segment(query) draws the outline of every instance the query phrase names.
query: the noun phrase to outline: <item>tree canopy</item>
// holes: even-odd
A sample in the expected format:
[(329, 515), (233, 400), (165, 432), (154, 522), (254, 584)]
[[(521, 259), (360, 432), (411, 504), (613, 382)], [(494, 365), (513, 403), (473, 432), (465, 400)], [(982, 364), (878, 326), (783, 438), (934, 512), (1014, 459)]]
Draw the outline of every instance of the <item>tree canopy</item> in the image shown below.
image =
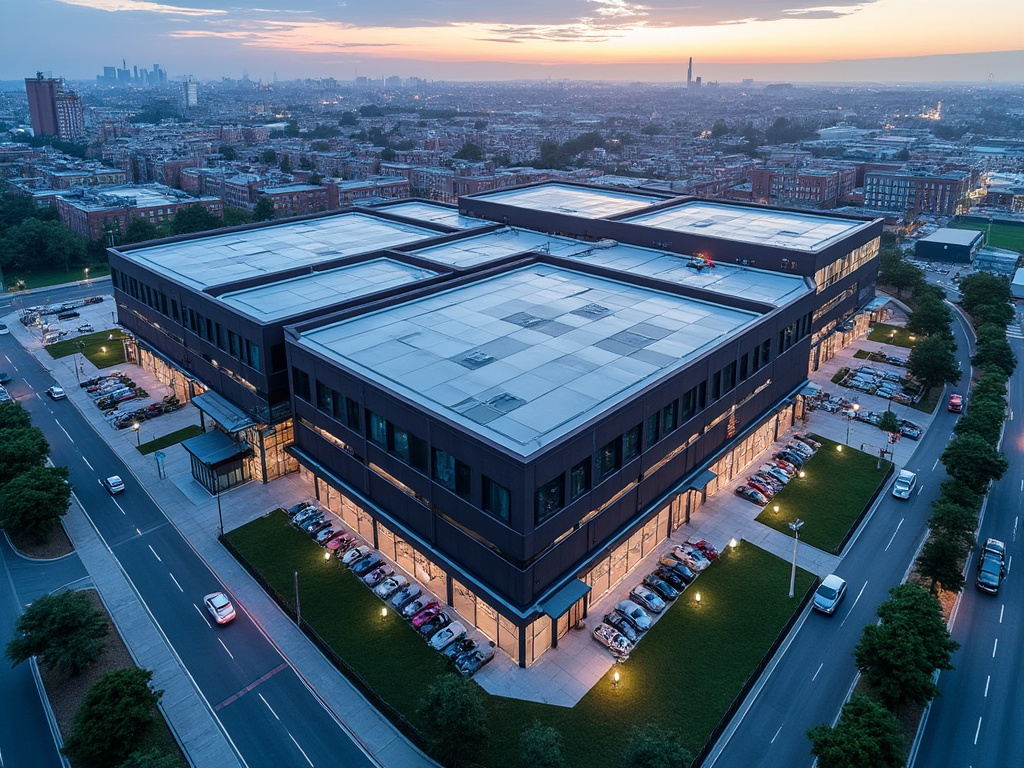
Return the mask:
[(70, 502), (71, 486), (67, 483), (68, 469), (62, 466), (49, 467), (40, 465), (31, 467), (7, 482), (0, 489), (0, 525), (9, 532), (23, 534), (41, 542), (47, 541), (60, 518), (66, 514)]
[(911, 314), (906, 327), (911, 333), (929, 336), (933, 334), (944, 333), (949, 333), (949, 327), (952, 320), (952, 315), (950, 309), (945, 303), (930, 296), (920, 299), (917, 309)]
[(1009, 303), (1012, 299), (1008, 279), (985, 272), (978, 272), (960, 279), (959, 288), (961, 296), (961, 304), (967, 312), (973, 315), (976, 307), (983, 304), (1002, 303)]
[(907, 364), (908, 371), (917, 379), (921, 381), (929, 388), (948, 382), (954, 384), (958, 383), (962, 375), (955, 356), (955, 344), (951, 338), (941, 334), (936, 334), (918, 342), (910, 353)]
[(823, 723), (807, 732), (812, 744), (812, 752), (817, 758), (818, 768), (898, 768), (904, 767), (904, 740), (899, 722), (891, 712), (867, 696), (856, 694), (843, 707), (839, 720), (834, 728)]
[(176, 235), (201, 232), (217, 228), (223, 225), (222, 219), (205, 208), (202, 204), (197, 203), (185, 206), (178, 210), (170, 222), (170, 234)]
[(6, 654), (15, 666), (34, 656), (43, 664), (75, 676), (94, 664), (102, 654), (109, 628), (107, 619), (103, 612), (93, 608), (88, 596), (84, 593), (65, 590), (57, 593), (42, 596), (29, 605), (17, 621), (14, 636), (6, 648)]
[(622, 762), (629, 768), (686, 768), (693, 762), (694, 756), (683, 746), (679, 737), (675, 732), (665, 730), (653, 724), (648, 724), (643, 726), (634, 726), (622, 754)]
[(36, 466), (42, 466), (49, 451), (49, 445), (41, 431), (35, 427), (8, 427), (0, 429), (0, 489), (19, 475)]
[(948, 443), (940, 458), (950, 476), (962, 482), (978, 494), (984, 494), (989, 482), (1000, 479), (1008, 467), (1008, 459), (996, 449), (994, 445), (978, 434), (970, 432), (963, 434), (959, 434)]
[(563, 768), (566, 764), (563, 752), (563, 743), (561, 735), (555, 728), (543, 724), (535, 719), (520, 735), (520, 765), (524, 768)]
[(469, 679), (454, 673), (447, 673), (437, 678), (428, 688), (419, 705), (418, 713), (424, 723), (424, 732), (430, 753), (444, 765), (452, 765), (478, 751), (483, 745), (487, 738), (486, 713), (478, 686)]

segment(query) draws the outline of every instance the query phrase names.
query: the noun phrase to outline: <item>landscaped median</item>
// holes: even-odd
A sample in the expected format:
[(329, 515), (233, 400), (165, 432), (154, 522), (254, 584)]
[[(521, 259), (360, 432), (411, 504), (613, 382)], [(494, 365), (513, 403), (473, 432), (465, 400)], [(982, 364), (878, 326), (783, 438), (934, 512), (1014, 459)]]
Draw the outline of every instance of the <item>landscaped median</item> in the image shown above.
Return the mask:
[(827, 552), (837, 552), (890, 475), (893, 466), (890, 462), (818, 436), (812, 436), (822, 446), (803, 467), (803, 477), (794, 477), (767, 505), (755, 520), (769, 527), (790, 535), (789, 523), (799, 518), (805, 524), (800, 530), (800, 541)]
[[(474, 761), (488, 768), (502, 768), (518, 762), (520, 733), (535, 719), (560, 731), (570, 767), (616, 768), (633, 725), (652, 723), (676, 732), (693, 753), (698, 753), (802, 602), (788, 597), (790, 563), (744, 542), (729, 550), (690, 586), (638, 645), (626, 663), (615, 667), (621, 679), (613, 686), (611, 670), (573, 709), (485, 695), (490, 741)], [(294, 574), (297, 570), (302, 619), (327, 642), (361, 679), (414, 728), (422, 727), (415, 709), (430, 683), (450, 668), (393, 610), (382, 616), (382, 603), (335, 559), (324, 560), (323, 550), (304, 533), (291, 525), (284, 511), (276, 511), (225, 535), (230, 543), (290, 607), (294, 605)], [(796, 595), (803, 596), (815, 585), (814, 576), (801, 570), (797, 575)], [(638, 582), (643, 574), (634, 572), (629, 579)], [(592, 615), (588, 621), (591, 626), (600, 618)]]

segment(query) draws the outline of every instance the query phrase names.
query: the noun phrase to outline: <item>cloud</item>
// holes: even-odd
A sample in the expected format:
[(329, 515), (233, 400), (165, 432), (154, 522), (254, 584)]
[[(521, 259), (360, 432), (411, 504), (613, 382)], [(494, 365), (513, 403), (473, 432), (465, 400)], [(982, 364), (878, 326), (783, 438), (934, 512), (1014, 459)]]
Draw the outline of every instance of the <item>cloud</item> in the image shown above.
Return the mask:
[(56, 0), (65, 4), (107, 12), (140, 12), (201, 17), (226, 15), (228, 11), (221, 9), (206, 9), (168, 5), (142, 0)]

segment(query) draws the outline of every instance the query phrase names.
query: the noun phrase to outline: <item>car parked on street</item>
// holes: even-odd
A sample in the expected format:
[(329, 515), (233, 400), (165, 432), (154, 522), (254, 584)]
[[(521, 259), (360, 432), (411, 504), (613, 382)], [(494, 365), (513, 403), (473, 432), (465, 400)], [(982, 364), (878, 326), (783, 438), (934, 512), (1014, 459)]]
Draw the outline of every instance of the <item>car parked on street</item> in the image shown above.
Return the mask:
[(11, 381), (10, 375), (6, 372), (0, 371), (0, 384), (5, 384)]
[(814, 609), (827, 615), (833, 615), (845, 595), (847, 586), (846, 581), (834, 574), (828, 574), (823, 580), (814, 594), (812, 604)]
[(897, 498), (904, 499), (909, 499), (916, 484), (916, 474), (907, 470), (901, 470), (898, 475), (892, 487), (892, 495)]
[(207, 595), (203, 598), (205, 606), (214, 619), (216, 623), (220, 625), (228, 623), (236, 617), (236, 612), (231, 602), (223, 592), (216, 592)]
[(53, 400), (61, 400), (67, 397), (65, 391), (62, 386), (53, 385), (46, 390), (46, 394)]
[(1003, 541), (991, 537), (986, 540), (983, 550), (983, 554), (993, 554), (997, 556), (1001, 562), (1005, 565), (1005, 545)]

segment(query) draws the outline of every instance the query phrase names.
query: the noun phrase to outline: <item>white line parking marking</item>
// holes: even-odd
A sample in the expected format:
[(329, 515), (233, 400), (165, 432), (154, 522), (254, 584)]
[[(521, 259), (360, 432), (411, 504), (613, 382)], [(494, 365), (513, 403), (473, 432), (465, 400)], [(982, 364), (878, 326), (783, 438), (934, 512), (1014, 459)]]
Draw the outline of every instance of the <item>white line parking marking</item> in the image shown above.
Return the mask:
[(174, 574), (169, 572), (169, 575), (172, 580), (181, 592), (183, 593), (183, 589), (177, 581), (173, 575)]
[(280, 721), (279, 717), (271, 706), (262, 695), (261, 693), (258, 693), (259, 698), (261, 699), (271, 712), (276, 719)]
[(309, 765), (313, 768), (315, 768), (313, 763), (308, 757), (308, 756), (300, 746), (293, 736), (289, 732), (289, 736), (297, 748), (306, 760)]
[(222, 639), (218, 638), (218, 640), (224, 649), (232, 659), (234, 658), (230, 651), (224, 643)]
[(149, 548), (154, 555), (158, 561), (162, 562), (162, 559), (157, 554), (153, 548), (152, 545), (148, 545)]

